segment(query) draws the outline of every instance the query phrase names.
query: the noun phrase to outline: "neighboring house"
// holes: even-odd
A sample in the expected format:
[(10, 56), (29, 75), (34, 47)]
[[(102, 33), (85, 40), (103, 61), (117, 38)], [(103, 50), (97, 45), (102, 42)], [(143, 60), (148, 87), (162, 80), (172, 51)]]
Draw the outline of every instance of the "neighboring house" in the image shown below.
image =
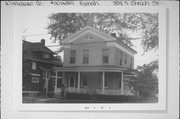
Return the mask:
[(45, 46), (45, 40), (43, 39), (42, 38), (41, 42), (32, 43), (27, 41), (23, 41), (23, 82), (23, 94), (32, 94), (47, 95), (51, 93), (54, 93), (55, 78), (53, 76), (54, 72), (53, 67), (61, 67), (62, 65), (61, 59), (59, 59), (53, 55), (55, 55), (55, 53)]
[[(99, 94), (108, 95), (133, 95), (131, 92), (131, 88), (125, 85), (124, 76), (124, 72), (128, 69), (133, 69), (134, 65), (134, 56), (137, 52), (131, 48), (120, 41), (117, 40), (116, 37), (110, 35), (95, 29), (88, 26), (69, 36), (61, 42), (64, 49), (64, 58), (63, 67), (55, 67), (57, 77), (59, 73), (59, 75), (63, 77), (61, 82), (65, 87), (66, 92), (79, 93)], [(59, 93), (61, 89), (60, 87), (55, 87), (56, 93)]]

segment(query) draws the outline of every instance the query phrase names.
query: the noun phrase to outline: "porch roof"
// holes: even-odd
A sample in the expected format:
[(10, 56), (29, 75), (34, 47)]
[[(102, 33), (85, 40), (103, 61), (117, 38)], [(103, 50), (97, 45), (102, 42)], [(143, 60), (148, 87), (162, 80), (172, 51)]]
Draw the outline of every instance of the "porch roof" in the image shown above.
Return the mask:
[(55, 70), (62, 71), (85, 71), (94, 72), (101, 71), (105, 71), (112, 72), (110, 71), (117, 72), (123, 72), (128, 69), (124, 67), (112, 66), (67, 66), (65, 67), (56, 67), (52, 68)]

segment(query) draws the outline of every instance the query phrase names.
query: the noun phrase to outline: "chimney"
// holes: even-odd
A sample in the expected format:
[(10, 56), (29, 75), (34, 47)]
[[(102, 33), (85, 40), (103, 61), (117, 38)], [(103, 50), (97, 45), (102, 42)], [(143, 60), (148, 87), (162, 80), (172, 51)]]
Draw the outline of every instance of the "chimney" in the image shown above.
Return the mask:
[(112, 36), (116, 38), (116, 33), (111, 33), (111, 37)]
[(41, 39), (41, 43), (44, 47), (45, 45), (45, 39)]

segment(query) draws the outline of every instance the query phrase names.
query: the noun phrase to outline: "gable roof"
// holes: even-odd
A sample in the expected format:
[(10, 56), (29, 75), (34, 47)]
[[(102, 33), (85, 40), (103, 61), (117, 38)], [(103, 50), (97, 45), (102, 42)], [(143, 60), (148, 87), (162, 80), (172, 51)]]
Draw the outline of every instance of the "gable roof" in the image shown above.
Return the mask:
[(40, 42), (36, 42), (34, 43), (26, 41), (22, 41), (24, 42), (23, 45), (26, 50), (27, 48), (32, 51), (40, 51), (52, 54), (56, 54), (55, 53), (45, 46)]
[(133, 53), (137, 53), (136, 51), (127, 45), (120, 41), (116, 38), (107, 33), (105, 33), (101, 31), (96, 29), (89, 26), (87, 26), (83, 28), (79, 31), (73, 34), (72, 34), (65, 39), (60, 43), (65, 44), (69, 44), (73, 42), (78, 39), (78, 36), (84, 34), (90, 33), (90, 32), (96, 35), (103, 37), (103, 40), (106, 42), (115, 42), (122, 46), (123, 47), (133, 52)]
[(62, 44), (71, 43), (75, 40), (77, 39), (75, 38), (79, 37), (77, 36), (84, 33), (85, 34), (90, 32), (96, 34), (97, 35), (105, 38), (104, 41), (115, 41), (116, 39), (116, 38), (111, 36), (111, 35), (108, 34), (98, 30), (89, 26), (87, 26), (83, 28), (79, 31), (73, 34), (72, 34), (65, 39), (61, 42)]
[[(54, 53), (55, 55), (55, 53), (45, 46), (40, 42), (32, 43), (33, 42), (23, 41), (23, 50), (25, 50), (29, 52), (29, 54), (24, 56), (23, 58), (25, 59), (29, 59), (30, 60), (42, 62), (52, 64), (56, 64), (61, 65), (62, 63), (57, 57), (53, 56)], [(52, 56), (50, 59), (46, 59), (41, 57), (34, 52), (39, 51), (48, 53), (52, 54)]]

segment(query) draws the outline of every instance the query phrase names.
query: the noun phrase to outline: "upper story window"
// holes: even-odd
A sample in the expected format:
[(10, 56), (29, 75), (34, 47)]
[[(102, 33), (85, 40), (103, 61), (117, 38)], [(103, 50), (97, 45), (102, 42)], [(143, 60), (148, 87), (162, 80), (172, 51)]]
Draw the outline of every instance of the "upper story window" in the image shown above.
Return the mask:
[(120, 66), (122, 66), (122, 62), (123, 56), (122, 58), (123, 54), (124, 53), (120, 52)]
[(127, 54), (125, 54), (125, 64), (127, 64)]
[(43, 58), (45, 58), (49, 59), (50, 58), (50, 54), (48, 53), (43, 53)]
[(36, 62), (32, 62), (32, 70), (36, 70)]
[(76, 50), (71, 50), (70, 53), (70, 64), (75, 64), (76, 58)]
[(89, 62), (89, 50), (87, 49), (88, 50), (83, 50), (83, 64), (88, 64)]
[(108, 58), (109, 50), (107, 49), (103, 49), (102, 56), (102, 63), (104, 64), (108, 64)]
[(131, 60), (130, 64), (130, 68), (133, 68), (133, 57), (131, 57), (131, 59), (129, 60)]

